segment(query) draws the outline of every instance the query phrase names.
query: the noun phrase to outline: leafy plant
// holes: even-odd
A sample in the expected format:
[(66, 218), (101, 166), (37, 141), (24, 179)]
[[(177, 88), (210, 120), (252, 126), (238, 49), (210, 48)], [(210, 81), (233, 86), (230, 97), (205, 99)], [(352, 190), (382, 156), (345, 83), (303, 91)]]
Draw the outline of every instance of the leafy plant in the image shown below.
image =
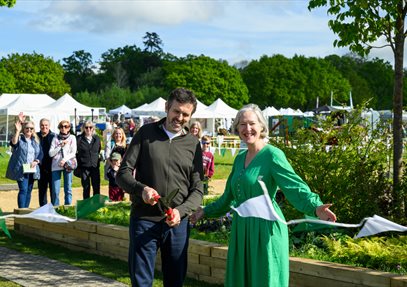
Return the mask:
[[(394, 213), (394, 206), (392, 206), (392, 182), (390, 174), (391, 154), (391, 136), (385, 125), (379, 125), (374, 130), (360, 117), (361, 109), (346, 115), (348, 122), (340, 127), (334, 127), (335, 118), (318, 118), (319, 128), (299, 129), (291, 138), (292, 146), (283, 143), (272, 142), (283, 150), (294, 169), (307, 183), (314, 192), (318, 193), (323, 201), (333, 203), (333, 209), (341, 222), (360, 222), (364, 217), (371, 216), (375, 214), (386, 217), (391, 217)], [(298, 216), (287, 203), (283, 202), (286, 216)]]

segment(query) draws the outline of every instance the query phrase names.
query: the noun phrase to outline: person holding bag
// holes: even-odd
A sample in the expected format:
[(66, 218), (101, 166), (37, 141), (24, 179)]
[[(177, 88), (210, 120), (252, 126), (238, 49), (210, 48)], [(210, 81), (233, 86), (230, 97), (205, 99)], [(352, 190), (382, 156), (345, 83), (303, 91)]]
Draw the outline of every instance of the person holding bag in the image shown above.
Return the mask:
[(64, 180), (64, 204), (69, 206), (72, 202), (72, 169), (69, 168), (69, 165), (75, 164), (75, 159), (77, 147), (76, 137), (70, 133), (71, 126), (69, 121), (63, 120), (58, 124), (59, 133), (54, 137), (50, 147), (49, 154), (52, 159), (52, 164), (51, 168), (52, 172), (52, 186), (51, 203), (55, 206), (59, 206), (59, 196), (61, 181), (61, 173), (63, 174)]
[(34, 123), (31, 121), (25, 122), (25, 116), (21, 112), (15, 124), (15, 133), (10, 142), (10, 146), (12, 147), (12, 154), (7, 167), (6, 176), (9, 179), (16, 180), (19, 188), (18, 197), (18, 208), (28, 208), (30, 204), (31, 194), (33, 188), (34, 180), (40, 178), (40, 173), (39, 164), (43, 158), (43, 154), (39, 139), (35, 132)]

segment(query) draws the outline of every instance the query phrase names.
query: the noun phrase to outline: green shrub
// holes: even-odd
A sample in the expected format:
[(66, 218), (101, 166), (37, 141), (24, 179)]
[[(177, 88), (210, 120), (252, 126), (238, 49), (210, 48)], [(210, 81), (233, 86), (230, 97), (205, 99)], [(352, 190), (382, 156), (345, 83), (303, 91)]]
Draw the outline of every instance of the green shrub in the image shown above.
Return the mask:
[[(392, 149), (391, 137), (388, 130), (381, 126), (374, 130), (364, 126), (364, 122), (359, 116), (360, 111), (347, 115), (348, 123), (338, 127), (333, 127), (333, 119), (319, 119), (321, 131), (313, 129), (299, 129), (291, 139), (291, 146), (276, 142), (271, 142), (282, 149), (295, 170), (307, 183), (314, 192), (318, 193), (324, 202), (334, 204), (332, 208), (336, 214), (339, 222), (358, 223), (365, 217), (376, 214), (385, 217), (391, 217), (394, 211), (391, 200), (392, 184), (390, 172)], [(286, 202), (282, 203), (287, 218), (298, 218), (299, 214), (294, 212), (292, 208)]]

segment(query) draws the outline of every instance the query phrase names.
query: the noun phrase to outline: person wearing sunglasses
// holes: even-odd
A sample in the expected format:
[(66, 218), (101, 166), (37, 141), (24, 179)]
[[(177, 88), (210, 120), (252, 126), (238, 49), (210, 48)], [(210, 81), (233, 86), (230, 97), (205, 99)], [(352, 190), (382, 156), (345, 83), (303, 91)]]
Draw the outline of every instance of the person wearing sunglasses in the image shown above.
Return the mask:
[(72, 202), (72, 172), (67, 171), (64, 167), (65, 163), (69, 160), (75, 158), (77, 149), (76, 137), (70, 133), (71, 126), (69, 120), (61, 120), (58, 126), (59, 133), (54, 137), (50, 147), (49, 154), (52, 159), (52, 164), (51, 168), (52, 172), (52, 184), (51, 203), (55, 206), (59, 206), (59, 197), (61, 181), (61, 174), (63, 175), (64, 181), (64, 204), (69, 206)]
[(91, 185), (93, 190), (93, 195), (100, 194), (100, 160), (101, 142), (99, 136), (95, 132), (95, 124), (91, 121), (86, 121), (81, 128), (82, 133), (77, 136), (77, 151), (78, 167), (81, 180), (81, 184), (83, 188), (83, 199), (89, 198)]
[(43, 157), (43, 153), (39, 139), (35, 132), (34, 123), (30, 121), (25, 122), (25, 116), (21, 113), (20, 113), (15, 123), (15, 133), (10, 141), (10, 145), (12, 148), (12, 154), (7, 168), (6, 175), (8, 179), (16, 180), (18, 184), (19, 190), (17, 199), (19, 208), (28, 208), (30, 204), (31, 194), (33, 188), (34, 180), (40, 178), (40, 173), (39, 164)]

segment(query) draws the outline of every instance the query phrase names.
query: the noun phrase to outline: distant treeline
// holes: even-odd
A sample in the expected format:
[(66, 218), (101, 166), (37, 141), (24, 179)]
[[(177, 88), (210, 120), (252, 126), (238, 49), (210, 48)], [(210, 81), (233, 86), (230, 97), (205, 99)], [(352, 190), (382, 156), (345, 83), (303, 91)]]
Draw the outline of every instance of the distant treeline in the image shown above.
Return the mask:
[(367, 103), (368, 107), (379, 110), (392, 109), (392, 102), (394, 79), (394, 71), (390, 63), (377, 58), (369, 60), (350, 54), (344, 56), (332, 55), (322, 58), (299, 56), (288, 58), (282, 55), (263, 56), (257, 60), (245, 61), (231, 65), (225, 60), (213, 59), (204, 55), (188, 55), (184, 57), (177, 57), (163, 51), (163, 43), (156, 33), (147, 32), (143, 38), (144, 48), (134, 45), (110, 49), (101, 55), (99, 61), (94, 61), (91, 54), (83, 50), (73, 52), (71, 56), (64, 58), (61, 63), (41, 54), (12, 54), (0, 59), (0, 93), (45, 93), (57, 99), (65, 93), (71, 93), (77, 100), (86, 105), (101, 106), (111, 109), (124, 104), (132, 108), (160, 97), (166, 98), (170, 90), (180, 86), (192, 89), (202, 103), (209, 104), (221, 97), (226, 103), (237, 109), (249, 102), (258, 104), (263, 108), (267, 106), (298, 108), (302, 110), (313, 110), (318, 99), (320, 105), (329, 104), (332, 93), (335, 105), (348, 104), (351, 94), (355, 105)]

